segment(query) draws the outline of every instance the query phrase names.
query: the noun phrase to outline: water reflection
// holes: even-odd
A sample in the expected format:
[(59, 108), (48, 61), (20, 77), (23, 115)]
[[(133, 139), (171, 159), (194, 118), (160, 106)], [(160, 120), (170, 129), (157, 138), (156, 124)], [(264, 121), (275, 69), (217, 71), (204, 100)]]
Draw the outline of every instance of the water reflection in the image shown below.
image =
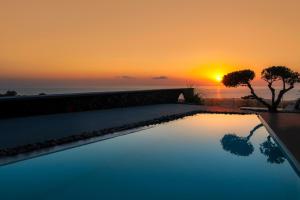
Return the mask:
[[(224, 150), (236, 155), (241, 156), (247, 156), (251, 155), (254, 151), (254, 147), (251, 142), (250, 140), (253, 135), (254, 135), (255, 131), (261, 127), (263, 127), (263, 124), (259, 124), (256, 126), (251, 130), (249, 135), (245, 137), (239, 136), (235, 134), (229, 133), (231, 134), (225, 134), (221, 140), (221, 143)], [(285, 158), (284, 154), (283, 153), (279, 147), (271, 137), (272, 136), (268, 136), (266, 141), (265, 141), (261, 144), (260, 145), (260, 151), (263, 155), (267, 156), (267, 161), (270, 163), (274, 163), (279, 164), (284, 162)]]
[(260, 145), (260, 152), (269, 158), (267, 158), (267, 161), (271, 163), (275, 163), (279, 164), (284, 162), (285, 158), (284, 154), (282, 152), (279, 148), (277, 144), (275, 142), (271, 137), (272, 136), (268, 136), (266, 141), (261, 144)]
[(236, 155), (243, 156), (248, 156), (253, 153), (254, 149), (253, 145), (250, 143), (248, 137), (244, 138), (245, 137), (240, 137), (234, 134), (227, 134), (222, 138), (221, 143), (222, 145), (224, 150)]

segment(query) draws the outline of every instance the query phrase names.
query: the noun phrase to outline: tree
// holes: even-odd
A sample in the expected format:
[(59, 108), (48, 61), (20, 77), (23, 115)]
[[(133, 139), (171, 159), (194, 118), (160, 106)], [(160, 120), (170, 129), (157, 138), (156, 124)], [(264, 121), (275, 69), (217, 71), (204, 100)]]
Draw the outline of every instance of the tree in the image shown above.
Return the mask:
[(8, 90), (8, 92), (7, 90), (5, 94), (0, 94), (0, 97), (6, 97), (17, 96), (18, 95), (16, 91), (12, 91)]
[[(261, 73), (261, 78), (269, 84), (267, 85), (271, 92), (272, 97), (271, 98), (271, 103), (267, 102), (256, 94), (250, 82), (255, 78), (255, 73), (251, 70), (248, 69), (246, 70), (237, 71), (229, 73), (223, 77), (222, 83), (227, 87), (247, 86), (250, 90), (252, 97), (257, 100), (265, 106), (267, 107), (270, 112), (277, 112), (277, 109), (281, 101), (284, 94), (293, 89), (295, 84), (300, 82), (300, 74), (284, 66), (274, 66), (264, 69)], [(277, 80), (282, 82), (282, 87), (278, 94), (276, 99), (274, 84)]]

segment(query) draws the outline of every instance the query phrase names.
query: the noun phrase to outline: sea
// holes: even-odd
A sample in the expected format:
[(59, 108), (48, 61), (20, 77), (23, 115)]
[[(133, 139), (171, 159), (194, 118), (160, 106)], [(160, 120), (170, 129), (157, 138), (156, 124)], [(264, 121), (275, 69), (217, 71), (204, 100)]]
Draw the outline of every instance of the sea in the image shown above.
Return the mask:
[[(49, 94), (65, 94), (74, 93), (97, 92), (119, 91), (138, 90), (158, 89), (179, 88), (186, 88), (186, 86), (117, 86), (111, 87), (96, 86), (92, 87), (29, 87), (21, 88), (23, 87), (13, 88), (0, 88), (0, 93), (4, 93), (8, 90), (12, 90), (16, 91), (20, 95), (39, 95), (40, 93)], [(194, 86), (201, 97), (206, 98), (240, 98), (250, 94), (248, 87), (227, 88), (223, 86), (217, 86)], [(291, 90), (285, 95), (283, 100), (294, 100), (300, 98), (300, 86), (296, 86), (295, 88)], [(260, 96), (266, 99), (270, 99), (270, 92), (267, 87), (259, 86), (254, 87), (256, 93)], [(276, 92), (278, 93), (278, 89)]]

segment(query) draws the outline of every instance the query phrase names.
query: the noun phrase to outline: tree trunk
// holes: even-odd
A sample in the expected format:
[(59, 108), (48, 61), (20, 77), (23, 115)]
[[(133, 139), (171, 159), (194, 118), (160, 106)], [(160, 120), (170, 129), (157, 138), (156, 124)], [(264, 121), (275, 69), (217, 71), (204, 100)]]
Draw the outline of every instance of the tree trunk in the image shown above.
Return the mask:
[(293, 89), (293, 85), (292, 85), (288, 88), (286, 90), (284, 86), (284, 89), (281, 90), (278, 95), (277, 100), (273, 103), (272, 104), (270, 112), (277, 112), (277, 109), (282, 99), (282, 98), (286, 92), (287, 92), (292, 89)]
[(272, 106), (275, 102), (275, 90), (272, 86), (272, 82), (270, 82), (269, 81), (268, 86), (271, 92), (272, 96)]
[(247, 85), (250, 90), (253, 97), (265, 106), (267, 107), (270, 112), (272, 106), (265, 101), (260, 97), (258, 97), (254, 91), (254, 90), (249, 82), (248, 81)]
[(278, 105), (274, 104), (272, 104), (272, 105), (269, 109), (268, 107), (269, 112), (273, 112), (274, 113), (278, 111), (277, 109)]

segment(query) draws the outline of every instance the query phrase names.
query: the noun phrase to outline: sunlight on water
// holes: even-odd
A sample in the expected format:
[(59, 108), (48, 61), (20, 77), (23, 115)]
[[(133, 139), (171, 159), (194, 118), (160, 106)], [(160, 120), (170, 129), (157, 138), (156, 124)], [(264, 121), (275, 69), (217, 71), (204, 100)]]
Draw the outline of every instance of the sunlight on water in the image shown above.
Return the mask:
[(0, 188), (1, 198), (6, 200), (15, 199), (244, 199), (282, 199), (300, 199), (300, 180), (283, 153), (261, 124), (256, 115), (241, 115), (200, 114), (156, 126), (152, 128), (127, 135), (32, 159), (0, 167)]

